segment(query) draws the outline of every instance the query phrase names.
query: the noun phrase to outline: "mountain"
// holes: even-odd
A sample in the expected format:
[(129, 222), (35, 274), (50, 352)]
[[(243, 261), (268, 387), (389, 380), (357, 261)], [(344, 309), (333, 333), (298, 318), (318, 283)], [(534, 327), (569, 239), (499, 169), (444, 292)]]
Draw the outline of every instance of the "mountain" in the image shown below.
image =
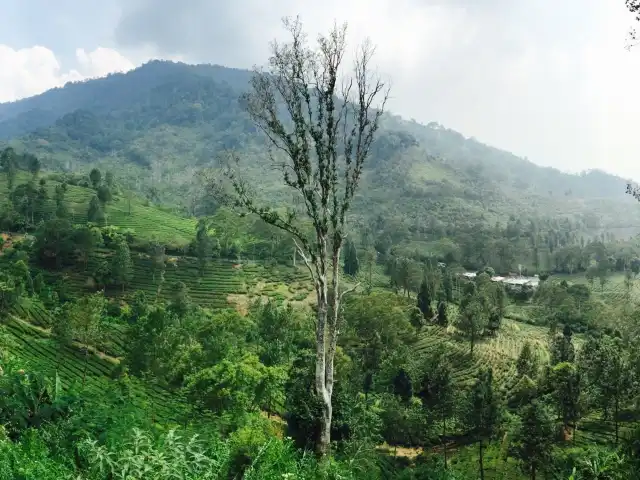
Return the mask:
[[(289, 198), (281, 188), (277, 173), (270, 169), (263, 141), (236, 99), (247, 87), (252, 72), (209, 65), (190, 65), (165, 61), (152, 61), (130, 72), (67, 85), (30, 98), (0, 105), (0, 140), (22, 150), (37, 154), (47, 169), (85, 172), (94, 166), (111, 170), (132, 188), (147, 191), (152, 189), (164, 202), (181, 204), (188, 213), (198, 213), (201, 190), (196, 180), (199, 168), (217, 168), (219, 154), (228, 149), (238, 150), (250, 159), (243, 172), (258, 187), (259, 193), (281, 203)], [(588, 235), (607, 230), (619, 236), (628, 236), (640, 228), (640, 210), (625, 192), (626, 180), (600, 171), (591, 171), (576, 175), (538, 166), (527, 160), (467, 137), (434, 122), (424, 125), (387, 114), (364, 172), (359, 195), (354, 204), (354, 214), (361, 225), (381, 219), (409, 232), (435, 228), (434, 224), (453, 225), (480, 221), (492, 224), (515, 216), (524, 220), (534, 218), (567, 218)]]

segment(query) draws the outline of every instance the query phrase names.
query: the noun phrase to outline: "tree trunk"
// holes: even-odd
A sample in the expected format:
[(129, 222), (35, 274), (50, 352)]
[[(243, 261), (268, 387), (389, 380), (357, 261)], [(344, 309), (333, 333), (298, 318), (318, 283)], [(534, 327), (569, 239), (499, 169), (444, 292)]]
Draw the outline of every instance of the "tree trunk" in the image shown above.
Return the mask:
[(445, 471), (447, 468), (447, 454), (446, 433), (446, 417), (443, 413), (443, 432), (442, 437), (443, 447), (444, 465)]
[(326, 386), (326, 330), (328, 303), (328, 297), (326, 278), (326, 267), (320, 258), (320, 264), (316, 267), (319, 271), (316, 280), (317, 308), (316, 345), (315, 386), (316, 394), (322, 404), (322, 411), (320, 435), (318, 442), (317, 448), (319, 456), (328, 456), (330, 448), (330, 437), (332, 410), (331, 400), (329, 392)]
[(480, 480), (484, 480), (484, 476), (483, 457), (483, 444), (481, 439), (479, 442), (479, 462)]
[[(55, 369), (56, 373), (59, 367), (62, 356), (61, 352), (59, 350), (58, 353), (56, 357)], [(62, 343), (61, 344), (62, 346)]]
[(614, 413), (615, 435), (615, 444), (618, 445), (619, 439), (619, 424), (618, 420), (619, 406), (619, 398), (616, 394), (616, 396), (614, 404)]
[(85, 344), (85, 359), (83, 373), (82, 385), (84, 386), (85, 385), (87, 369), (88, 365), (88, 346), (89, 345)]
[[(330, 454), (330, 445), (332, 414), (332, 398), (334, 379), (334, 359), (337, 346), (339, 307), (339, 269), (340, 247), (333, 247), (331, 273), (331, 290), (327, 289), (326, 278), (327, 265), (322, 262), (322, 257), (320, 257), (319, 274), (320, 294), (318, 300), (317, 358), (316, 369), (316, 390), (322, 401), (322, 421), (320, 438), (318, 449), (321, 456), (326, 457)], [(326, 342), (328, 338), (328, 346)]]

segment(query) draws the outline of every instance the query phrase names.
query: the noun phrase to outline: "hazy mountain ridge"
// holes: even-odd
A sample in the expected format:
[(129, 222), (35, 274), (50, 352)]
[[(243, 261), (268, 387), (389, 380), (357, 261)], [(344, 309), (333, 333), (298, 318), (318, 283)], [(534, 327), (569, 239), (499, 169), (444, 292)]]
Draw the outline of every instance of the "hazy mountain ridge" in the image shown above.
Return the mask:
[[(124, 167), (166, 194), (167, 198), (191, 184), (196, 168), (215, 166), (219, 153), (230, 148), (245, 152), (250, 158), (246, 171), (250, 178), (260, 179), (263, 189), (273, 192), (279, 190), (276, 174), (268, 168), (261, 141), (248, 118), (238, 105), (237, 97), (245, 88), (252, 72), (209, 65), (192, 65), (162, 61), (152, 61), (130, 72), (67, 85), (30, 98), (0, 105), (0, 138), (38, 155), (48, 168), (72, 170), (85, 169), (94, 164), (116, 169)], [(619, 227), (640, 225), (640, 209), (629, 209), (634, 200), (624, 194), (626, 180), (597, 170), (576, 176), (540, 166), (505, 151), (488, 146), (434, 122), (424, 125), (392, 115), (386, 115), (364, 176), (356, 206), (379, 205), (376, 214), (398, 215), (413, 223), (432, 214), (449, 218), (468, 217), (493, 221), (511, 214), (532, 216), (547, 215), (594, 217), (592, 223)]]

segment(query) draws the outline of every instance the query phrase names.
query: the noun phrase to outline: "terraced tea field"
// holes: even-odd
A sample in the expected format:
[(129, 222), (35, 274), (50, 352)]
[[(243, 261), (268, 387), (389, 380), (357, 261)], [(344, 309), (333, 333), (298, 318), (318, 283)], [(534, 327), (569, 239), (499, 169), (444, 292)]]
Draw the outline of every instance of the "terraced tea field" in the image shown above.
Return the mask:
[[(68, 388), (73, 384), (80, 386), (86, 374), (84, 389), (99, 396), (113, 386), (112, 373), (119, 361), (102, 354), (97, 355), (90, 351), (86, 358), (82, 347), (62, 345), (53, 339), (48, 332), (11, 315), (3, 323), (2, 328), (11, 335), (12, 341), (8, 348), (12, 355), (23, 362), (25, 369), (33, 369), (52, 376), (57, 372), (64, 388)], [(129, 383), (131, 389), (148, 407), (150, 415), (172, 421), (178, 421), (186, 406), (178, 397), (159, 387), (142, 383), (132, 378)]]
[[(107, 295), (127, 298), (131, 291), (143, 290), (150, 298), (155, 298), (160, 287), (160, 299), (167, 300), (171, 298), (173, 283), (180, 281), (186, 285), (192, 301), (204, 307), (214, 309), (231, 308), (240, 303), (246, 306), (257, 298), (271, 298), (275, 300), (301, 302), (307, 299), (311, 291), (307, 270), (283, 266), (269, 267), (257, 262), (245, 262), (241, 263), (225, 260), (218, 260), (210, 262), (202, 276), (199, 275), (196, 259), (191, 257), (168, 257), (164, 277), (164, 283), (160, 284), (160, 273), (154, 278), (150, 259), (146, 254), (131, 252), (134, 269), (134, 275), (130, 285), (123, 291), (118, 288), (108, 288)], [(89, 290), (89, 273), (98, 261), (110, 261), (113, 251), (106, 249), (99, 249), (90, 259), (87, 271), (77, 268), (69, 269), (56, 277), (66, 282), (72, 293), (79, 296)]]
[[(549, 360), (549, 352), (547, 346), (547, 328), (534, 326), (524, 323), (503, 319), (501, 330), (495, 337), (482, 340), (476, 345), (473, 358), (469, 353), (469, 343), (457, 337), (453, 328), (446, 329), (438, 326), (427, 326), (422, 329), (419, 340), (414, 347), (416, 352), (426, 352), (444, 347), (444, 351), (452, 370), (453, 381), (459, 389), (467, 389), (473, 384), (480, 369), (489, 365), (493, 367), (494, 376), (501, 398), (506, 399), (519, 379), (515, 366), (515, 362), (525, 342), (530, 341), (541, 363)], [(614, 422), (610, 419), (603, 419), (602, 412), (592, 412), (580, 421), (574, 441), (565, 443), (567, 448), (597, 444), (613, 444), (615, 439)], [(455, 453), (452, 462), (462, 464), (468, 461), (472, 472), (477, 464), (477, 446), (466, 446), (467, 439), (463, 437), (452, 443), (449, 448), (451, 454)], [(504, 464), (502, 459), (496, 458), (500, 469), (486, 473), (488, 478), (521, 478), (516, 464)], [(632, 430), (640, 426), (639, 420), (623, 417), (619, 424), (620, 438)], [(578, 349), (584, 341), (583, 335), (574, 334), (574, 343)], [(505, 437), (506, 443), (494, 443), (491, 448), (502, 448), (507, 446), (509, 440)], [(487, 465), (491, 464), (489, 455), (486, 459)], [(506, 472), (512, 472), (510, 477)]]
[[(162, 242), (173, 247), (181, 247), (186, 245), (194, 238), (196, 220), (184, 218), (151, 205), (135, 195), (131, 200), (131, 214), (129, 214), (129, 200), (123, 196), (121, 196), (108, 203), (105, 210), (107, 224), (116, 226), (123, 229), (132, 229), (136, 237), (143, 239), (149, 239), (155, 236)], [(96, 192), (87, 188), (69, 185), (64, 199), (69, 211), (72, 222), (78, 224), (86, 224), (89, 202)], [(55, 208), (54, 202), (50, 200), (38, 213), (43, 213), (46, 217), (53, 216)], [(6, 200), (7, 191), (6, 180), (4, 176), (0, 176), (0, 201)], [(51, 200), (58, 182), (48, 180), (46, 185)], [(24, 183), (30, 177), (21, 171), (16, 180), (16, 184)]]
[[(611, 304), (618, 304), (622, 302), (627, 302), (627, 289), (625, 283), (625, 275), (620, 272), (616, 272), (607, 277), (605, 285), (601, 286), (597, 278), (591, 286), (592, 295), (605, 301)], [(640, 278), (635, 278), (632, 283), (629, 292), (629, 300), (635, 305), (640, 304)], [(563, 280), (579, 284), (590, 285), (584, 273), (570, 275), (559, 275), (553, 277)]]
[[(425, 326), (420, 333), (420, 337), (414, 348), (418, 352), (426, 352), (444, 347), (450, 364), (453, 369), (453, 381), (462, 387), (467, 387), (473, 384), (481, 367), (492, 365), (494, 372), (494, 377), (500, 386), (501, 391), (505, 394), (514, 386), (518, 379), (514, 363), (527, 340), (531, 343), (541, 363), (548, 362), (549, 354), (547, 346), (548, 329), (503, 318), (502, 326), (499, 332), (493, 337), (483, 339), (476, 344), (473, 358), (470, 354), (469, 342), (457, 336), (453, 327), (447, 328), (436, 326)], [(582, 335), (574, 335), (574, 343), (578, 349), (583, 341)]]

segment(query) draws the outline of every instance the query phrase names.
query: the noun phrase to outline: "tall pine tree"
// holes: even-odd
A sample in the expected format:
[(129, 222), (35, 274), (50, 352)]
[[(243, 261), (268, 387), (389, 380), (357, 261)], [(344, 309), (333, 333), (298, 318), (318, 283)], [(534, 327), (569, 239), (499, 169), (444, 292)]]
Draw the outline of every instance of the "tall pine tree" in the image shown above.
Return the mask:
[(447, 302), (453, 302), (453, 281), (451, 273), (448, 269), (443, 272), (442, 282), (442, 286), (445, 296)]
[(348, 275), (354, 276), (358, 273), (359, 269), (359, 260), (357, 254), (357, 250), (353, 241), (347, 240), (345, 247), (344, 262), (343, 269), (345, 274)]
[(418, 295), (417, 300), (417, 305), (420, 310), (423, 314), (424, 318), (429, 321), (433, 318), (434, 314), (431, 304), (432, 302), (432, 296), (429, 285), (426, 278), (423, 278)]
[(93, 196), (90, 202), (88, 211), (87, 215), (88, 221), (101, 225), (105, 223), (105, 217), (103, 208), (97, 196)]
[(538, 368), (537, 359), (534, 354), (531, 344), (527, 341), (524, 345), (520, 353), (516, 362), (516, 368), (519, 376), (527, 376), (531, 378), (535, 378)]
[(499, 405), (493, 391), (493, 383), (492, 368), (480, 372), (479, 376), (472, 390), (469, 395), (464, 416), (464, 420), (470, 434), (478, 444), (479, 458), (479, 469), (480, 479), (484, 480), (484, 442), (490, 440), (495, 434), (498, 426), (499, 418)]
[(451, 366), (442, 352), (430, 360), (423, 378), (419, 395), (423, 403), (424, 408), (435, 415), (442, 424), (441, 438), (445, 467), (447, 466), (447, 421), (454, 415), (456, 391), (452, 378)]
[(208, 231), (209, 227), (205, 219), (200, 219), (197, 224), (196, 229), (195, 247), (198, 265), (198, 272), (201, 278), (204, 276), (209, 261), (213, 253), (213, 243)]
[(125, 286), (133, 279), (133, 266), (130, 254), (130, 250), (126, 239), (122, 238), (118, 241), (115, 253), (112, 260), (111, 268), (112, 276), (114, 284), (121, 286), (124, 292)]
[(548, 465), (550, 464), (552, 459), (551, 455), (553, 447), (554, 426), (552, 418), (541, 402), (535, 400), (523, 409), (522, 417), (522, 424), (514, 440), (515, 445), (514, 453), (519, 462), (524, 473), (529, 475), (532, 480), (536, 480), (536, 475)]
[(411, 399), (413, 395), (413, 387), (411, 379), (409, 375), (405, 370), (401, 368), (396, 375), (393, 380), (393, 388), (394, 394), (400, 398), (404, 404), (408, 404)]
[(437, 323), (442, 326), (448, 326), (448, 320), (447, 305), (446, 301), (442, 300), (438, 305), (437, 318)]

